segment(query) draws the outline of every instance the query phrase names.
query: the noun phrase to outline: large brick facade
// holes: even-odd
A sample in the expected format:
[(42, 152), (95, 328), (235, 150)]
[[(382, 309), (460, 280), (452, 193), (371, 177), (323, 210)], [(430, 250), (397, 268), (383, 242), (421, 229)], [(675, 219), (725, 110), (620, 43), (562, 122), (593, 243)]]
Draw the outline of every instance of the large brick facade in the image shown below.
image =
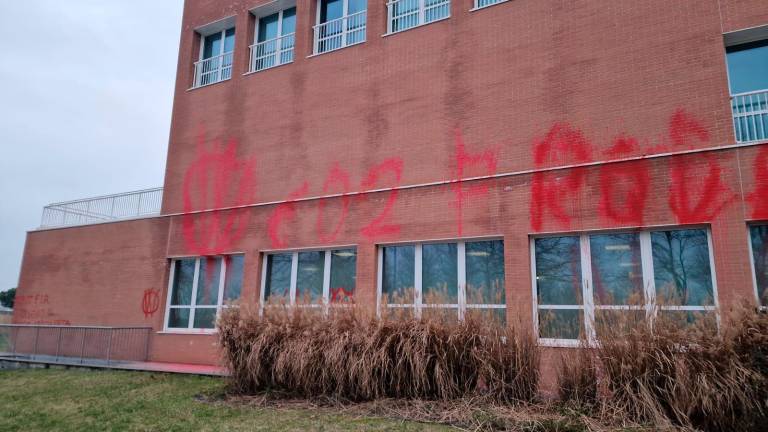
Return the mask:
[[(697, 226), (710, 227), (719, 307), (756, 300), (748, 247), (747, 223), (768, 219), (768, 145), (736, 145), (731, 114), (723, 33), (768, 24), (765, 0), (597, 1), (512, 0), (473, 12), (471, 0), (453, 0), (449, 19), (384, 37), (387, 17), (385, 1), (369, 1), (366, 43), (311, 57), (316, 1), (297, 0), (295, 60), (289, 64), (246, 75), (256, 19), (248, 12), (261, 4), (257, 1), (186, 0), (161, 217), (151, 219), (28, 233), (18, 295), (48, 294), (48, 304), (30, 314), (18, 309), (14, 322), (58, 322), (107, 325), (148, 324), (156, 329), (150, 354), (153, 360), (198, 363), (216, 362), (214, 336), (163, 334), (164, 306), (148, 315), (140, 308), (145, 290), (157, 290), (165, 306), (169, 257), (245, 253), (243, 300), (254, 304), (260, 297), (263, 252), (348, 245), (357, 247), (356, 303), (373, 307), (377, 297), (377, 246), (388, 243), (497, 236), (504, 239), (507, 321), (533, 326), (534, 296), (532, 288), (530, 237), (538, 233), (564, 233), (623, 228)], [(236, 34), (232, 79), (191, 91), (201, 41), (194, 29), (234, 15)]]

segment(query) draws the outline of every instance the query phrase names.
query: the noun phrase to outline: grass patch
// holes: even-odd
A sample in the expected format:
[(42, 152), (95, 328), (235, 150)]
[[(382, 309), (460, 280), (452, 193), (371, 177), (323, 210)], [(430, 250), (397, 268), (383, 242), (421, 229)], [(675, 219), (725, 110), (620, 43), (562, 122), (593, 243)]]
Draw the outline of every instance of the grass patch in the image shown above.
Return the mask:
[(58, 370), (18, 370), (0, 372), (0, 431), (40, 431), (45, 430), (68, 431), (221, 431), (286, 430), (348, 431), (363, 430), (443, 431), (451, 428), (441, 426), (380, 418), (340, 414), (324, 409), (260, 407), (250, 405), (226, 403), (221, 399), (226, 383), (220, 378), (130, 372)]

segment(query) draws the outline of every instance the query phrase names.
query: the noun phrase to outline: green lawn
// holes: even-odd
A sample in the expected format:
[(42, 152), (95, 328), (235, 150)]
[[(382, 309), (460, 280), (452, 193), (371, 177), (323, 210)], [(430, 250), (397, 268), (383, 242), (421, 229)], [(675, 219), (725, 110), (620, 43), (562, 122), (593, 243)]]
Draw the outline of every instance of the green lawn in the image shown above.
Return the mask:
[(44, 430), (67, 431), (239, 431), (244, 430), (323, 431), (391, 430), (414, 431), (441, 431), (454, 430), (449, 427), (374, 418), (359, 418), (335, 414), (330, 409), (316, 410), (257, 408), (199, 401), (198, 395), (210, 396), (221, 394), (224, 384), (223, 379), (203, 377), (130, 372), (59, 370), (18, 370), (14, 371), (0, 371), (0, 431), (35, 431)]

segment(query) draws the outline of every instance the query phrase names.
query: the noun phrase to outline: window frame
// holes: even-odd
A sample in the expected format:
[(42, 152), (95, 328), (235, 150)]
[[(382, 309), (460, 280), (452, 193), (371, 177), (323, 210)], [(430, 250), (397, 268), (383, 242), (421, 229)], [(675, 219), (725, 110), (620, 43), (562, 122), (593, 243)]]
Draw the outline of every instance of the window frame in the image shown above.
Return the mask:
[[(209, 329), (194, 327), (194, 323), (195, 313), (197, 309), (216, 309), (216, 319), (220, 316), (222, 310), (233, 306), (225, 304), (224, 297), (226, 286), (226, 275), (228, 266), (226, 258), (241, 255), (243, 258), (243, 273), (245, 272), (245, 253), (232, 253), (228, 254), (211, 256), (181, 256), (169, 258), (170, 270), (169, 275), (165, 313), (163, 324), (163, 333), (201, 334), (215, 334), (218, 330), (216, 327)], [(216, 305), (196, 305), (197, 299), (197, 294), (201, 263), (207, 258), (213, 258), (221, 261), (221, 268), (219, 276), (219, 285)], [(195, 269), (193, 277), (191, 296), (189, 305), (171, 305), (173, 294), (173, 286), (175, 279), (175, 262), (182, 260), (191, 260), (195, 259)], [(190, 311), (188, 321), (187, 327), (170, 327), (170, 321), (171, 309), (185, 309)], [(241, 298), (242, 296), (242, 287), (241, 285)], [(245, 279), (243, 274), (243, 284)]]
[(313, 49), (312, 53), (309, 57), (325, 54), (345, 48), (365, 43), (367, 40), (367, 33), (368, 29), (367, 24), (368, 0), (365, 0), (366, 5), (365, 9), (354, 13), (355, 15), (365, 13), (365, 22), (363, 30), (363, 37), (360, 41), (349, 44), (346, 43), (347, 35), (349, 31), (347, 28), (347, 21), (342, 21), (342, 32), (340, 33), (342, 40), (341, 46), (323, 51), (319, 51), (320, 45), (319, 26), (335, 20), (348, 18), (350, 16), (349, 11), (349, 2), (352, 0), (342, 0), (342, 16), (333, 20), (329, 20), (321, 23), (322, 0), (316, 0), (316, 12), (315, 23), (312, 28), (313, 38)]
[[(421, 319), (423, 309), (456, 309), (458, 320), (462, 322), (467, 311), (471, 309), (484, 310), (499, 309), (504, 310), (505, 316), (507, 312), (507, 296), (505, 291), (504, 304), (467, 304), (466, 293), (466, 243), (501, 241), (504, 260), (503, 266), (506, 292), (507, 287), (506, 282), (507, 275), (506, 270), (506, 252), (503, 236), (492, 236), (489, 237), (429, 240), (413, 242), (405, 242), (382, 244), (377, 244), (377, 317), (381, 317), (382, 309), (413, 309), (415, 319)], [(435, 304), (423, 303), (422, 246), (433, 244), (457, 244), (457, 303)], [(408, 304), (394, 303), (382, 304), (383, 290), (383, 279), (384, 247), (414, 246), (414, 302)]]
[[(283, 34), (283, 29), (284, 11), (291, 9), (295, 9), (294, 15), (295, 25), (298, 24), (298, 7), (295, 1), (288, 1), (284, 2), (279, 2), (275, 7), (279, 9), (270, 9), (274, 6), (270, 3), (252, 9), (250, 12), (254, 20), (254, 31), (252, 39), (252, 43), (249, 47), (249, 59), (247, 71), (244, 75), (249, 75), (281, 66), (291, 64), (295, 61), (296, 55), (295, 45), (296, 35), (296, 29), (290, 33)], [(254, 50), (257, 45), (267, 42), (279, 40), (279, 48), (269, 55), (274, 55), (276, 59), (275, 64), (257, 69), (255, 63)], [(260, 23), (261, 19), (277, 14), (278, 15), (276, 37), (263, 41), (259, 41), (259, 37)], [(290, 61), (281, 62), (284, 51), (282, 39), (293, 34), (293, 47), (289, 48), (293, 50)]]
[(484, 9), (500, 4), (507, 2), (511, 0), (498, 0), (492, 3), (483, 6), (479, 6), (479, 1), (481, 0), (473, 0), (473, 6), (469, 11), (471, 12)]
[[(586, 341), (590, 347), (598, 343), (595, 325), (595, 311), (600, 310), (644, 310), (648, 319), (654, 319), (659, 310), (714, 312), (718, 330), (720, 326), (719, 300), (711, 230), (709, 226), (686, 226), (684, 227), (658, 227), (639, 229), (635, 228), (619, 229), (607, 231), (602, 230), (559, 233), (536, 234), (529, 237), (530, 262), (530, 271), (533, 309), (533, 329), (539, 345), (557, 347), (580, 347)], [(540, 338), (539, 313), (535, 241), (539, 239), (553, 237), (579, 237), (582, 294), (582, 305), (543, 305), (543, 309), (583, 310), (583, 319), (584, 339)], [(653, 253), (651, 236), (652, 232), (679, 231), (684, 230), (704, 230), (707, 236), (708, 255), (712, 285), (713, 305), (697, 306), (666, 306), (656, 305), (656, 287), (653, 266)], [(636, 233), (639, 238), (644, 302), (642, 306), (626, 305), (596, 305), (593, 287), (590, 236), (608, 234), (627, 234)]]
[[(265, 308), (278, 307), (282, 305), (268, 305), (266, 302), (265, 293), (267, 278), (268, 256), (272, 255), (291, 254), (292, 257), (291, 266), (289, 292), (289, 302), (287, 306), (291, 307), (308, 308), (322, 308), (325, 315), (329, 313), (330, 308), (339, 307), (347, 307), (354, 304), (354, 298), (357, 292), (358, 249), (357, 245), (346, 245), (339, 246), (316, 248), (264, 251), (262, 255), (260, 291), (259, 298), (259, 314), (263, 315)], [(298, 255), (305, 252), (323, 252), (323, 264), (324, 268), (323, 281), (323, 289), (321, 303), (297, 304), (296, 302), (298, 274)], [(355, 252), (355, 284), (353, 298), (353, 302), (349, 303), (331, 303), (330, 294), (332, 253), (335, 251), (353, 249)]]
[[(394, 6), (397, 2), (403, 0), (388, 0), (385, 4), (387, 8), (386, 16), (387, 24), (386, 33), (382, 36), (388, 36), (414, 29), (431, 24), (446, 20), (451, 18), (453, 2), (454, 0), (447, 0), (443, 3), (447, 3), (448, 13), (445, 17), (438, 18), (428, 22), (425, 22), (426, 0), (416, 0), (420, 3), (417, 9), (417, 24), (407, 28), (395, 30), (393, 30), (393, 21), (397, 18), (394, 14)], [(405, 16), (406, 14), (397, 16), (400, 17)], [(435, 7), (435, 5), (431, 5), (428, 7)]]
[(762, 305), (760, 295), (760, 293), (757, 281), (757, 270), (755, 266), (755, 260), (754, 249), (752, 245), (751, 228), (760, 226), (764, 226), (768, 227), (768, 222), (756, 222), (747, 224), (747, 237), (749, 260), (753, 285), (753, 289), (755, 296), (757, 308), (762, 311), (768, 311), (768, 305)]

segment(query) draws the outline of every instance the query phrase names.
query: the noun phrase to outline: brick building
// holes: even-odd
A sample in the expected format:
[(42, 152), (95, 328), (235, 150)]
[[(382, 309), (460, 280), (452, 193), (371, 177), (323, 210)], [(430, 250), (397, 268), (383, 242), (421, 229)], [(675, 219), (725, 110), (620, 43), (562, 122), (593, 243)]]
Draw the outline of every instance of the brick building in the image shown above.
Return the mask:
[[(573, 347), (579, 334), (596, 339), (595, 323), (608, 314), (647, 312), (718, 318), (718, 311), (744, 301), (768, 306), (768, 9), (764, 0), (595, 1), (517, 0), (274, 0), (186, 0), (184, 11), (173, 114), (164, 189), (50, 205), (41, 228), (27, 234), (14, 323), (153, 327), (149, 348), (150, 360), (205, 364), (216, 362), (215, 318), (232, 300), (261, 305), (277, 299), (324, 309), (349, 301), (368, 307), (407, 309), (417, 316), (440, 312), (460, 317), (477, 312), (536, 330), (543, 346)], [(657, 311), (650, 307), (661, 297), (675, 300)]]

